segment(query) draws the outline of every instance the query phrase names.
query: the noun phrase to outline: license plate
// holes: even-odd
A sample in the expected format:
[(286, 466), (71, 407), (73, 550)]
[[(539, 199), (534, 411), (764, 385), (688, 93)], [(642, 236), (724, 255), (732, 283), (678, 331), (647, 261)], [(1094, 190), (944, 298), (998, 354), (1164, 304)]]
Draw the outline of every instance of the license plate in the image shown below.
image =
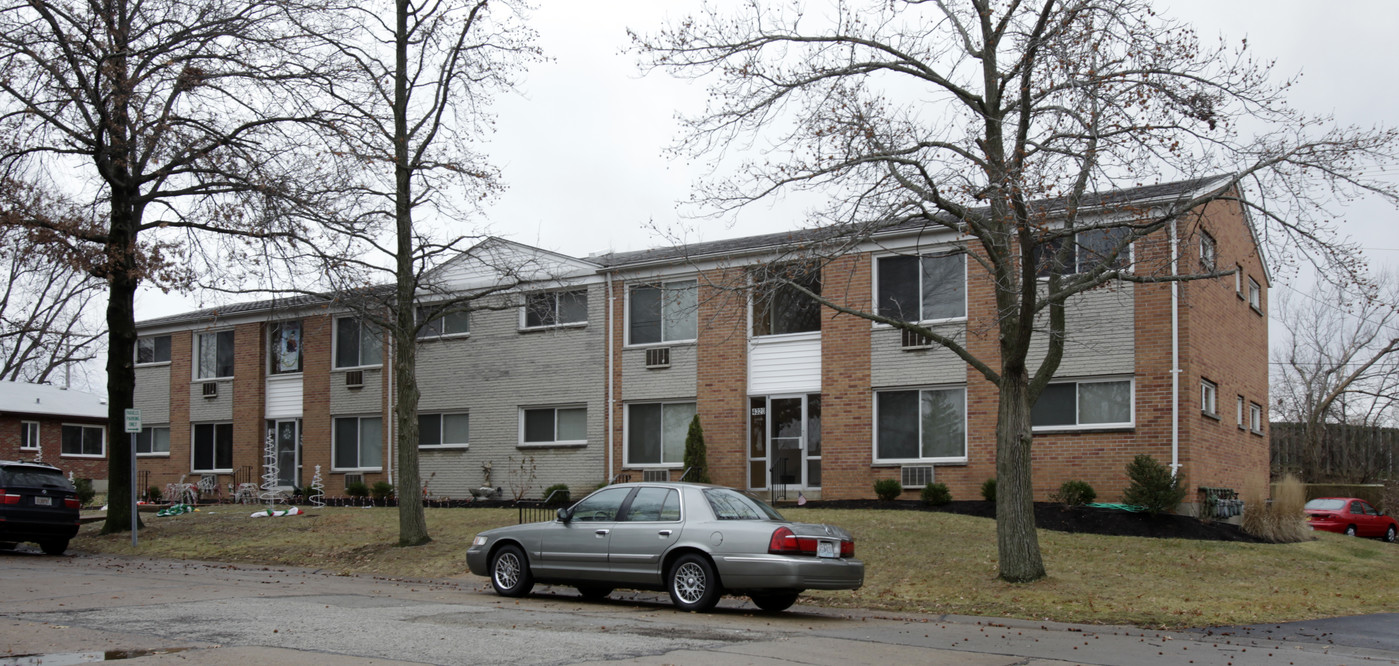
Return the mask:
[(35, 497), (35, 506), (52, 506), (52, 498), (48, 497)]
[(817, 551), (818, 557), (827, 558), (836, 558), (838, 555), (838, 551), (835, 543), (830, 541), (823, 541), (825, 540), (817, 542)]

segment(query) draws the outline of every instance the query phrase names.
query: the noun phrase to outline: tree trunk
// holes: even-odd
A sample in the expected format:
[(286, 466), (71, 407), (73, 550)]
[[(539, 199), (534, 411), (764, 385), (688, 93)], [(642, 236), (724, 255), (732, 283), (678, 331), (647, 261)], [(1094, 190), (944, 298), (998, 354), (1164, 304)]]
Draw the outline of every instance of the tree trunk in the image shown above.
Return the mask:
[(1028, 378), (1023, 372), (1003, 375), (998, 408), (996, 514), (1000, 578), (1009, 582), (1020, 583), (1036, 581), (1046, 576), (1038, 542), (1035, 523), (1031, 477), (1031, 406), (1028, 396)]
[[(398, 487), (400, 533), (399, 546), (413, 546), (428, 543), (431, 539), (427, 531), (419, 466), (419, 424), (417, 419), (419, 391), (416, 381), (416, 341), (411, 328), (395, 333), (394, 349), (396, 396), (395, 417), (397, 421)], [(400, 304), (400, 310), (411, 320), (414, 313), (411, 299), (406, 305)], [(404, 317), (400, 314), (400, 327)]]
[(131, 527), (131, 489), (134, 482), (130, 468), (133, 454), (129, 435), (124, 432), (124, 412), (133, 406), (135, 378), (133, 365), (136, 334), (134, 319), (134, 297), (139, 282), (135, 277), (134, 253), (137, 222), (139, 215), (126, 197), (113, 194), (107, 255), (110, 291), (106, 316), (108, 331), (107, 381), (108, 403), (108, 514), (101, 530), (104, 534), (129, 531)]

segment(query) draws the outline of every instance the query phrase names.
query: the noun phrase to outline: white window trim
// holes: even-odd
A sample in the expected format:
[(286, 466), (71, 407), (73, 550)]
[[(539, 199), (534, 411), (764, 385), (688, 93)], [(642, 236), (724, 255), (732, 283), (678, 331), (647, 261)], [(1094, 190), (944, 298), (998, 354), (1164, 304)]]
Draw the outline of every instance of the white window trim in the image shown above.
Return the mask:
[(1249, 291), (1246, 299), (1250, 307), (1257, 313), (1262, 314), (1261, 295), (1261, 285), (1251, 277), (1249, 277)]
[[(387, 454), (387, 444), (384, 440), (383, 416), (379, 414), (351, 414), (347, 415), (332, 415), (331, 420), (331, 448), (330, 452), (332, 473), (377, 473), (383, 471), (383, 466), (373, 467), (358, 467), (348, 468), (335, 466), (335, 422), (340, 419), (356, 419), (356, 444), (358, 450), (361, 444), (359, 440), (361, 430), (358, 422), (367, 418), (379, 418), (381, 422), (381, 461)], [(357, 458), (362, 458), (362, 451), (357, 451)]]
[[(1070, 383), (1077, 384), (1119, 382), (1126, 381), (1129, 385), (1129, 404), (1130, 420), (1126, 422), (1065, 425), (1059, 426), (1032, 426), (1032, 433), (1049, 433), (1118, 430), (1130, 430), (1135, 428), (1135, 409), (1136, 405), (1135, 380), (1134, 376), (1112, 376), (1077, 379), (1068, 378), (1058, 381), (1051, 381), (1049, 385)], [(1075, 398), (1076, 422), (1078, 418), (1077, 410), (1078, 404), (1076, 391)]]
[[(335, 364), (338, 358), (339, 330), (338, 322), (342, 319), (356, 319), (360, 324), (361, 348), (366, 322), (362, 317), (348, 315), (332, 317), (332, 325), (331, 372), (340, 372), (379, 368), (383, 367), (382, 356), (391, 352), (381, 350), (381, 362), (376, 364), (348, 366), (336, 366)], [(305, 367), (305, 360), (303, 356), (303, 371)], [(381, 346), (386, 340), (380, 340)]]
[[(686, 400), (644, 401), (629, 402), (624, 404), (622, 444), (623, 442), (623, 467), (637, 469), (682, 469), (684, 465), (683, 459), (677, 463), (640, 463), (642, 462), (632, 463), (630, 459), (630, 411), (632, 406), (661, 405), (663, 410), (665, 405), (695, 405), (697, 414), (698, 399)], [(664, 453), (664, 442), (662, 442), (662, 453)]]
[[(630, 338), (631, 330), (631, 296), (634, 287), (660, 286), (663, 290), (665, 285), (680, 282), (694, 282), (698, 291), (699, 285), (698, 277), (666, 279), (653, 282), (639, 281), (634, 284), (628, 284), (625, 289), (623, 332), (625, 337), (624, 348), (632, 348), (637, 349), (664, 346), (670, 346), (693, 345), (697, 343), (698, 337), (683, 339), (642, 343), (633, 343)], [(697, 297), (696, 315), (696, 330), (698, 333), (698, 299)], [(664, 336), (664, 326), (661, 334)]]
[(1245, 399), (1242, 395), (1238, 395), (1236, 403), (1236, 415), (1238, 423), (1237, 423), (1239, 430), (1246, 430), (1247, 426), (1245, 420), (1245, 416), (1246, 412), (1245, 407)]
[(526, 314), (528, 307), (528, 300), (531, 296), (545, 293), (555, 295), (555, 307), (557, 313), (557, 294), (581, 292), (588, 298), (588, 307), (591, 308), (591, 295), (587, 286), (582, 287), (566, 288), (529, 292), (524, 295), (525, 301), (518, 309), (517, 331), (522, 332), (528, 332), (575, 328), (586, 328), (589, 322), (586, 318), (580, 322), (568, 322), (537, 326), (528, 326)]
[(171, 353), (173, 358), (173, 334), (160, 334), (158, 335), (150, 335), (138, 336), (136, 346), (133, 347), (133, 367), (157, 367), (170, 365), (172, 361), (139, 362), (135, 360), (139, 354), (139, 341), (142, 339), (148, 339), (162, 337), (171, 337)]
[(59, 450), (61, 459), (62, 458), (106, 459), (107, 455), (107, 429), (105, 426), (80, 423), (61, 423), (61, 427), (95, 428), (100, 430), (102, 435), (102, 450), (100, 454), (80, 454), (66, 453), (62, 451), (62, 447), (61, 428), (60, 431), (60, 437)]
[[(421, 440), (421, 429), (420, 436), (419, 450), (464, 450), (470, 448), (470, 441), (464, 443), (436, 444), (423, 444)], [(437, 416), (439, 420), (439, 432), (441, 432), (441, 420), (443, 416), (464, 415), (468, 417), (468, 428), (470, 428), (470, 411), (446, 411), (444, 412), (428, 412), (424, 414), (420, 412), (420, 416)], [(469, 432), (467, 437), (470, 438)]]
[[(555, 410), (554, 423), (554, 431), (557, 438), (557, 410), (564, 409), (585, 409), (585, 414), (589, 406), (585, 403), (552, 404), (522, 406), (518, 408), (517, 448), (526, 449), (551, 448), (584, 447), (588, 445), (588, 440), (556, 440), (548, 442), (525, 442), (525, 411), (550, 409)], [(585, 419), (585, 435), (587, 427)]]
[[(1249, 417), (1250, 415), (1249, 431), (1253, 434), (1262, 436), (1263, 432), (1262, 429), (1263, 415), (1262, 406), (1256, 403), (1250, 402), (1249, 405)], [(1255, 420), (1255, 414), (1257, 417)]]
[[(880, 296), (878, 288), (880, 260), (887, 257), (914, 256), (920, 259), (926, 257), (949, 256), (959, 252), (950, 251), (946, 252), (931, 252), (914, 254), (891, 252), (875, 256), (871, 275), (872, 280), (871, 291), (873, 297), (871, 305), (871, 312), (877, 313), (879, 304)], [(910, 323), (928, 327), (957, 323), (964, 323), (968, 320), (969, 301), (969, 263), (964, 257), (963, 266), (963, 315), (955, 317), (931, 319), (921, 319)], [(880, 322), (872, 322), (872, 327), (876, 329), (894, 329), (894, 326)], [(919, 293), (921, 313), (922, 281), (920, 277)]]
[[(195, 439), (196, 437), (196, 430), (198, 426), (204, 426), (233, 425), (233, 421), (213, 421), (209, 422), (191, 422), (189, 425), (189, 444), (190, 456), (189, 460), (190, 470), (191, 474), (233, 474), (233, 467), (227, 468), (199, 469), (195, 467), (196, 449)], [(236, 442), (230, 442), (230, 447), (236, 451)]]
[[(136, 453), (137, 458), (170, 458), (171, 452), (167, 450), (163, 452)], [(163, 429), (167, 430), (167, 442), (169, 439), (169, 433), (170, 427), (167, 423), (163, 425), (143, 425), (143, 429)], [(191, 436), (193, 431), (193, 424), (191, 424)], [(193, 448), (191, 445), (191, 453), (193, 453)], [(133, 452), (136, 450), (133, 446)]]
[[(468, 316), (468, 329), (466, 332), (458, 333), (424, 334), (421, 328), (415, 336), (416, 341), (422, 343), (434, 342), (441, 340), (462, 339), (471, 337), (471, 310), (455, 311), (453, 313), (462, 312)], [(415, 309), (415, 322), (419, 324), (426, 324), (427, 322), (416, 319), (421, 313), (421, 308), (426, 307), (432, 307), (432, 304), (418, 305)], [(439, 314), (437, 318), (444, 318), (445, 314)]]
[[(904, 387), (881, 387), (874, 389), (874, 398), (871, 402), (871, 466), (886, 466), (910, 464), (965, 464), (969, 462), (970, 431), (966, 384), (945, 384), (943, 385), (924, 385)], [(966, 455), (958, 457), (878, 458), (878, 424), (879, 394), (885, 392), (908, 391), (945, 390), (958, 389), (963, 390), (963, 450)], [(921, 437), (922, 431), (920, 418), (919, 427), (919, 441), (921, 450)]]
[(38, 451), (42, 449), (42, 441), (41, 443), (42, 430), (39, 422), (21, 420), (21, 435), (23, 434), (24, 426), (29, 426), (31, 430), (35, 433), (33, 445), (28, 447), (22, 437), (20, 443), (19, 450), (24, 451)]
[[(1120, 270), (1125, 273), (1135, 273), (1135, 245), (1136, 241), (1134, 240), (1127, 246), (1127, 265)], [(1100, 226), (1092, 227), (1077, 228), (1074, 233), (1074, 241), (1077, 245), (1077, 234), (1086, 231), (1101, 230), (1107, 228), (1120, 228), (1124, 225), (1115, 225), (1107, 227)], [(1062, 273), (1060, 277), (1070, 277), (1081, 273), (1078, 264), (1078, 255), (1076, 249), (1075, 253), (1073, 270)], [(1047, 283), (1050, 276), (1037, 276), (1037, 283)], [(1062, 230), (1062, 223), (1057, 228)]]
[(200, 351), (200, 336), (208, 334), (217, 336), (218, 333), (226, 331), (235, 332), (234, 339), (234, 350), (235, 358), (234, 369), (236, 374), (237, 359), (236, 352), (237, 337), (235, 329), (231, 327), (197, 331), (193, 331), (191, 342), (191, 361), (190, 366), (192, 374), (192, 383), (196, 384), (215, 381), (228, 381), (234, 379), (234, 375), (209, 377), (199, 377)]
[[(305, 349), (305, 325), (303, 320), (297, 319), (269, 321), (264, 331), (267, 347), (266, 351), (267, 361), (264, 369), (265, 377), (274, 380), (284, 377), (298, 377), (304, 375), (306, 366)], [(275, 342), (271, 335), (272, 326), (291, 322), (297, 322), (302, 324), (302, 329), (300, 343), (302, 347), (300, 351), (302, 370), (295, 372), (289, 372), (273, 373), (274, 358), (273, 349)]]
[[(1207, 379), (1201, 378), (1201, 411), (1203, 415), (1212, 418), (1219, 421), (1221, 417), (1218, 411), (1218, 385)], [(1208, 401), (1206, 398), (1208, 393)]]

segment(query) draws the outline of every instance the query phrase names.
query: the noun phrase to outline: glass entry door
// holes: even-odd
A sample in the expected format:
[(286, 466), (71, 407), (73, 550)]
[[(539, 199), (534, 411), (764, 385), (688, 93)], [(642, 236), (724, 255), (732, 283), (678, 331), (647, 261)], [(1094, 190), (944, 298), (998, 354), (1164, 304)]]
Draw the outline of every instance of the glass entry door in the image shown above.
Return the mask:
[(280, 488), (291, 489), (300, 486), (299, 479), (300, 420), (278, 420), (273, 424), (278, 470), (278, 484)]
[(771, 489), (774, 494), (821, 487), (821, 475), (820, 394), (750, 397), (750, 422), (749, 475), (750, 489)]

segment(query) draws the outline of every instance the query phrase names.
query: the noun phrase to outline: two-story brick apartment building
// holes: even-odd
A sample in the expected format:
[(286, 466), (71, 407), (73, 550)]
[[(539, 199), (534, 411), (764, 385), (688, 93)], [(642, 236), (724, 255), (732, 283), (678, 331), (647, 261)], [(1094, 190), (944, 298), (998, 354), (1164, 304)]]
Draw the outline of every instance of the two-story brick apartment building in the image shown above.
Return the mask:
[[(422, 474), (431, 496), (462, 497), (484, 484), (520, 487), (531, 474), (530, 495), (555, 482), (583, 491), (619, 474), (679, 477), (687, 423), (698, 413), (705, 430), (712, 479), (737, 487), (829, 498), (870, 497), (874, 479), (902, 478), (911, 490), (930, 479), (947, 483), (955, 497), (970, 498), (994, 471), (995, 389), (955, 354), (869, 320), (807, 305), (795, 290), (753, 297), (739, 288), (750, 270), (813, 236), (810, 231), (577, 259), (545, 252), (559, 269), (548, 287), (518, 291), (510, 308), (477, 310), (433, 324), (419, 351)], [(1034, 412), (1036, 496), (1044, 497), (1066, 479), (1085, 479), (1110, 499), (1125, 485), (1124, 465), (1140, 452), (1177, 467), (1191, 485), (1236, 487), (1267, 474), (1267, 274), (1246, 216), (1237, 202), (1219, 199), (1164, 237), (1136, 241), (1130, 261), (1190, 275), (1237, 267), (1236, 275), (1184, 283), (1114, 283), (1071, 298), (1064, 360)], [(147, 422), (169, 431), (146, 439), (167, 442), (139, 454), (156, 479), (184, 474), (228, 474), (260, 466), (267, 432), (278, 442), (285, 485), (305, 486), (317, 464), (332, 494), (349, 478), (394, 479), (388, 352), (370, 328), (329, 300), (252, 303), (142, 322), (140, 349), (169, 350), (138, 358), (138, 404)], [(891, 228), (828, 263), (811, 285), (835, 303), (929, 325), (987, 359), (996, 348), (992, 289), (953, 234), (925, 229)], [(1208, 180), (1111, 193), (1141, 208), (1185, 198), (1215, 186)], [(465, 290), (484, 278), (480, 271), (461, 270), (447, 280)], [(543, 250), (495, 240), (491, 248), (537, 257)]]

